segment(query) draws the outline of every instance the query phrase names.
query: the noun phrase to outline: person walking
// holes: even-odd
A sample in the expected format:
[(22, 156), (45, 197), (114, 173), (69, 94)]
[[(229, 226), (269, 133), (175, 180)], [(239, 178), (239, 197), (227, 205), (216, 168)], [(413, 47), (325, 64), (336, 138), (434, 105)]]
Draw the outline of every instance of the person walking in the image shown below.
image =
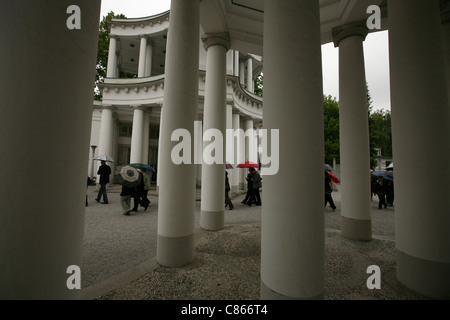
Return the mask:
[(136, 187), (129, 187), (125, 185), (122, 185), (122, 189), (120, 195), (120, 203), (123, 210), (123, 214), (129, 216), (131, 211), (132, 211), (131, 206), (131, 199), (135, 197), (136, 193)]
[(234, 208), (234, 206), (229, 196), (229, 191), (231, 190), (229, 182), (228, 173), (229, 172), (225, 171), (225, 207), (227, 207), (228, 205), (229, 210), (233, 210)]
[(249, 168), (248, 171), (247, 178), (246, 176), (247, 184), (247, 191), (246, 195), (244, 199), (241, 203), (243, 204), (247, 204), (251, 196), (252, 192), (252, 187), (253, 183), (251, 178), (252, 178), (251, 168)]
[(325, 171), (325, 208), (328, 202), (333, 211), (337, 210), (335, 205), (331, 194), (333, 189), (332, 185), (332, 181), (327, 171)]
[(384, 205), (384, 208), (387, 208), (386, 197), (387, 185), (383, 178), (383, 177), (380, 176), (378, 179), (376, 186), (375, 192), (378, 196), (379, 200), (378, 208), (381, 209)]
[(250, 205), (255, 204), (257, 206), (261, 206), (262, 203), (259, 191), (259, 189), (262, 185), (261, 180), (262, 180), (260, 175), (256, 170), (254, 167), (250, 168), (252, 186), (250, 199), (247, 201), (247, 205), (252, 206)]
[(151, 177), (147, 172), (145, 168), (142, 168), (140, 173), (139, 171), (139, 183), (137, 187), (136, 188), (136, 192), (134, 198), (134, 206), (132, 210), (133, 211), (138, 211), (138, 207), (140, 204), (143, 208), (144, 206), (144, 211), (146, 211), (150, 203), (150, 201), (148, 198), (148, 192), (150, 188), (150, 185)]
[(110, 181), (111, 168), (105, 163), (107, 162), (102, 160), (101, 162), (101, 166), (99, 168), (97, 173), (100, 177), (99, 181), (100, 185), (100, 187), (96, 200), (98, 202), (100, 202), (102, 196), (103, 196), (103, 200), (102, 204), (108, 204), (108, 199), (106, 190), (106, 186)]

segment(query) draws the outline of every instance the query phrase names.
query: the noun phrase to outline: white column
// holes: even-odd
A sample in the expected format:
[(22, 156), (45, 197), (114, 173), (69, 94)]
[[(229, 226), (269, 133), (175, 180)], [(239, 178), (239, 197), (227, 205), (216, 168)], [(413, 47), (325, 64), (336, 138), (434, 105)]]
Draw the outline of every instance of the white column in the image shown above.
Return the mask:
[[(113, 132), (113, 107), (109, 105), (103, 105), (101, 112), (101, 118), (100, 129), (99, 142), (97, 154), (100, 155), (106, 155), (113, 158), (112, 150)], [(99, 177), (97, 174), (98, 168), (100, 164), (99, 161), (95, 161), (94, 168), (94, 173), (97, 177), (97, 182), (99, 181)], [(99, 187), (99, 184), (96, 186)]]
[(196, 141), (198, 147), (196, 156), (198, 161), (195, 162), (196, 170), (196, 185), (197, 187), (201, 187), (202, 183), (201, 184), (202, 178), (201, 180), (202, 175), (202, 171), (203, 149), (203, 118), (201, 115), (198, 120), (197, 125), (194, 129), (195, 131), (196, 129)]
[[(225, 158), (228, 163), (232, 164), (233, 160), (232, 156), (234, 152), (232, 142), (232, 138), (230, 141), (230, 138), (227, 133), (225, 136), (226, 146), (226, 154)], [(226, 108), (226, 129), (228, 134), (228, 130), (232, 130), (232, 112), (233, 106), (227, 103)], [(230, 188), (233, 184), (233, 177), (232, 172), (230, 169), (228, 174), (230, 186)], [(234, 164), (233, 167), (235, 168)]]
[(447, 11), (445, 14), (441, 15), (443, 40), (445, 64), (446, 69), (447, 87), (447, 91), (450, 98), (450, 11)]
[(241, 141), (240, 136), (240, 115), (237, 113), (233, 113), (232, 116), (233, 141), (233, 150), (234, 156), (231, 162), (234, 168), (231, 175), (232, 179), (231, 190), (234, 193), (238, 193), (240, 187), (240, 183), (241, 169), (236, 167), (243, 159), (243, 158), (240, 152), (240, 145)]
[[(225, 177), (226, 109), (226, 54), (230, 46), (230, 42), (227, 34), (218, 34), (216, 35), (206, 35), (203, 40), (205, 49), (207, 53), (206, 80), (205, 91), (203, 135), (203, 145), (204, 155), (202, 169), (201, 208), (200, 223), (200, 227), (206, 230), (221, 230), (224, 226)], [(217, 134), (212, 137), (208, 138), (207, 132), (212, 130), (217, 130)], [(213, 155), (210, 148), (213, 143), (215, 155)], [(209, 163), (206, 157), (210, 157), (213, 163)]]
[(150, 116), (150, 110), (147, 109), (144, 113), (143, 126), (143, 136), (142, 143), (143, 141), (142, 148), (142, 158), (141, 162), (145, 164), (148, 164), (149, 146), (149, 136)]
[[(265, 0), (264, 8), (264, 129), (279, 130), (279, 171), (274, 175), (264, 175), (261, 247), (261, 299), (308, 299), (323, 298), (324, 286), (324, 192), (323, 175), (324, 141), (323, 105), (319, 1), (275, 0)], [(289, 46), (292, 50), (282, 51), (278, 49)]]
[(245, 160), (255, 162), (254, 153), (253, 154), (254, 148), (254, 140), (255, 134), (254, 136), (253, 120), (249, 119), (245, 120)]
[(145, 64), (145, 71), (144, 76), (146, 77), (150, 77), (151, 75), (152, 64), (153, 46), (151, 42), (149, 40), (147, 43), (146, 53)]
[(245, 75), (245, 64), (242, 60), (240, 63), (239, 61), (239, 80), (241, 85), (245, 85), (246, 82), (245, 81), (246, 76)]
[(348, 28), (335, 32), (334, 37), (335, 46), (339, 46), (339, 100), (340, 142), (341, 186), (341, 228), (342, 236), (354, 240), (367, 241), (372, 239), (372, 234), (370, 210), (370, 173), (369, 128), (368, 122), (367, 99), (366, 83), (363, 46), (363, 42), (367, 34), (367, 28), (364, 26)]
[(445, 65), (438, 1), (390, 1), (388, 5), (389, 17), (389, 30), (391, 102), (394, 159), (395, 167), (395, 214), (397, 259), (397, 276), (399, 281), (409, 288), (423, 295), (436, 299), (450, 299), (450, 220), (448, 200), (450, 193), (450, 171), (445, 169), (450, 162), (450, 110), (447, 89)]
[(166, 68), (163, 106), (161, 116), (160, 157), (159, 172), (160, 177), (159, 196), (157, 252), (156, 257), (159, 264), (169, 267), (177, 267), (191, 262), (194, 257), (195, 203), (196, 190), (195, 186), (196, 174), (195, 166), (191, 163), (176, 165), (171, 157), (172, 149), (178, 145), (180, 141), (171, 141), (172, 133), (177, 129), (182, 129), (189, 133), (191, 143), (194, 136), (194, 124), (198, 116), (198, 86), (200, 21), (199, 20), (199, 1), (171, 1), (170, 30), (167, 41)]
[(132, 129), (131, 146), (130, 163), (140, 163), (142, 160), (143, 133), (144, 123), (144, 110), (142, 106), (133, 106), (133, 124)]
[[(240, 116), (239, 127), (242, 130), (239, 136), (239, 148), (238, 153), (240, 157), (240, 160), (238, 164), (247, 160), (246, 155), (245, 130), (244, 132), (245, 126), (242, 122), (242, 120)], [(239, 188), (242, 190), (247, 190), (247, 183), (245, 179), (247, 175), (248, 171), (248, 169), (244, 168), (239, 168), (239, 176), (240, 174), (239, 181)]]
[(235, 76), (239, 76), (239, 51), (234, 51), (234, 74)]
[(98, 30), (100, 13), (100, 1), (80, 0), (75, 3), (82, 8), (82, 29), (70, 30), (66, 25), (68, 1), (55, 1), (47, 4), (43, 10), (44, 1), (2, 1), (0, 7), (3, 13), (0, 36), (1, 47), (0, 97), (2, 114), (0, 118), (0, 145), (2, 150), (0, 155), (1, 201), (6, 205), (0, 212), (0, 300), (56, 300), (79, 299), (81, 290), (67, 288), (67, 282), (72, 283), (70, 266), (82, 266), (82, 252), (84, 240), (86, 183), (89, 154), (89, 146), (92, 111), (93, 83), (96, 62)]
[(107, 77), (109, 78), (113, 78), (117, 76), (116, 74), (117, 64), (117, 57), (116, 53), (117, 49), (117, 42), (116, 37), (112, 36), (111, 36), (109, 40), (108, 62), (107, 65)]
[(145, 35), (141, 35), (140, 44), (139, 62), (138, 67), (138, 77), (144, 77), (146, 69), (145, 70), (146, 64), (146, 56), (147, 42), (147, 38)]
[(253, 67), (252, 58), (248, 58), (247, 61), (247, 89), (248, 91), (253, 93)]

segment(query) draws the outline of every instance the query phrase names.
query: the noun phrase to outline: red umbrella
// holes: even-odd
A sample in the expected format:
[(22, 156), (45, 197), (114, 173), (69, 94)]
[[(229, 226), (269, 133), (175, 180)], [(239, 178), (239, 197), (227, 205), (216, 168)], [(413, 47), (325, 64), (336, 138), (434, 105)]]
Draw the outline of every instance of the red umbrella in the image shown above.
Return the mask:
[(340, 182), (336, 175), (335, 175), (331, 172), (327, 170), (326, 171), (331, 178), (333, 182), (337, 183), (341, 183)]
[(247, 161), (241, 163), (236, 167), (241, 168), (248, 168), (252, 167), (255, 168), (259, 168), (258, 164), (253, 162)]
[(226, 169), (233, 169), (233, 167), (227, 160), (226, 165)]

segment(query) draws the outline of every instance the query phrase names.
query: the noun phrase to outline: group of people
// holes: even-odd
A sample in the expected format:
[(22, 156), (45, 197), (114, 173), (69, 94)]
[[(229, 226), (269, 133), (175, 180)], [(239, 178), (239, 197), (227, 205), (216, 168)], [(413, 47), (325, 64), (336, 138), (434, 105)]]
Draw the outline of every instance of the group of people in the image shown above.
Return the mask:
[(371, 182), (371, 200), (373, 200), (373, 195), (376, 194), (379, 200), (378, 207), (380, 209), (385, 208), (385, 209), (389, 206), (393, 206), (394, 198), (394, 189), (393, 180), (383, 178), (382, 176), (377, 177), (372, 175)]
[[(262, 186), (262, 179), (260, 175), (255, 168), (252, 167), (247, 170), (249, 171), (246, 178), (247, 182), (247, 191), (246, 195), (244, 199), (241, 203), (250, 206), (254, 204), (257, 206), (261, 206), (262, 204), (261, 198), (259, 190)], [(225, 171), (225, 207), (229, 207), (229, 210), (233, 210), (234, 206), (229, 196), (229, 191), (231, 190), (228, 177), (228, 173), (229, 172)]]
[[(131, 211), (137, 212), (139, 205), (143, 207), (145, 212), (146, 211), (151, 202), (148, 198), (148, 193), (150, 189), (152, 177), (152, 173), (143, 168), (139, 171), (139, 181), (137, 186), (131, 187), (122, 184), (122, 189), (120, 195), (120, 202), (124, 215), (130, 215)], [(97, 172), (99, 176), (99, 181), (100, 187), (95, 201), (104, 204), (109, 204), (106, 190), (106, 186), (110, 181), (111, 169), (106, 163), (106, 161), (102, 161)], [(88, 177), (87, 185), (88, 185), (93, 181)], [(135, 200), (131, 209), (131, 199)], [(87, 195), (86, 197), (86, 206), (88, 206)], [(103, 201), (101, 202), (102, 197)]]
[[(148, 198), (148, 192), (150, 188), (151, 182), (151, 173), (146, 170), (145, 168), (141, 168), (139, 174), (139, 181), (138, 185), (134, 187), (130, 187), (126, 185), (122, 185), (122, 189), (120, 195), (120, 203), (124, 211), (123, 214), (129, 216), (131, 211), (137, 212), (140, 204), (143, 208), (144, 206), (144, 211), (146, 211), (151, 202)], [(131, 208), (131, 198), (134, 202), (133, 208)]]

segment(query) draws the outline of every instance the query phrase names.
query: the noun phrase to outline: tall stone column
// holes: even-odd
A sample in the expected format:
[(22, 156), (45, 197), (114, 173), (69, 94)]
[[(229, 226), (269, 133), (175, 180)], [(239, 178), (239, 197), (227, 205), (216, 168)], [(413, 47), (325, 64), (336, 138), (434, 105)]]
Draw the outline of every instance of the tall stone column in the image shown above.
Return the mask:
[(109, 40), (108, 62), (107, 65), (107, 77), (109, 78), (113, 78), (117, 77), (116, 68), (117, 70), (117, 52), (116, 54), (117, 48), (117, 39), (115, 36), (111, 36)]
[(142, 148), (142, 158), (141, 162), (145, 164), (148, 164), (149, 149), (149, 139), (150, 115), (150, 111), (151, 110), (147, 109), (144, 112), (143, 127)]
[(341, 228), (342, 236), (354, 240), (367, 241), (372, 239), (370, 208), (370, 159), (366, 80), (365, 73), (363, 42), (367, 34), (367, 26), (342, 28), (334, 32), (334, 45), (339, 48), (339, 103), (341, 178)]
[(133, 124), (132, 129), (131, 146), (130, 163), (140, 163), (142, 160), (143, 133), (144, 121), (144, 110), (142, 106), (133, 106)]
[(239, 80), (241, 85), (245, 85), (246, 84), (245, 79), (246, 78), (245, 73), (245, 64), (242, 60), (240, 63), (239, 61)]
[(248, 118), (245, 122), (245, 161), (250, 161), (255, 162), (254, 151), (254, 140), (255, 134), (254, 136), (253, 120), (249, 119)]
[[(225, 173), (226, 111), (226, 54), (230, 46), (230, 41), (227, 34), (216, 34), (212, 35), (207, 35), (203, 41), (207, 56), (204, 113), (204, 121), (203, 128), (204, 132), (203, 141), (204, 158), (202, 168), (201, 208), (200, 223), (200, 227), (206, 230), (221, 230), (224, 226), (224, 200)], [(220, 138), (216, 135), (208, 138), (207, 131), (216, 130), (217, 134), (221, 134)], [(211, 144), (214, 147), (215, 159), (211, 153)], [(206, 156), (211, 157), (214, 163), (208, 163)]]
[(145, 77), (149, 77), (151, 76), (152, 62), (153, 48), (153, 44), (151, 41), (147, 41), (147, 44), (145, 56), (145, 70), (144, 75)]
[(199, 1), (172, 0), (167, 46), (164, 97), (161, 118), (160, 153), (159, 174), (160, 178), (159, 195), (158, 226), (157, 253), (156, 257), (159, 264), (169, 267), (176, 267), (190, 263), (194, 257), (195, 201), (196, 167), (191, 163), (178, 165), (173, 162), (172, 151), (180, 142), (171, 140), (172, 134), (176, 129), (182, 129), (183, 133), (189, 133), (191, 144), (194, 136), (194, 124), (198, 116), (198, 83), (199, 61)]
[(450, 299), (450, 221), (449, 208), (447, 200), (450, 194), (450, 171), (445, 169), (450, 162), (450, 112), (447, 88), (444, 55), (438, 1), (390, 1), (388, 5), (389, 19), (389, 29), (391, 104), (394, 158), (395, 166), (395, 215), (397, 259), (397, 277), (399, 281), (412, 290), (429, 297), (437, 299)]
[[(233, 144), (233, 138), (228, 135), (229, 130), (232, 130), (232, 112), (233, 106), (227, 103), (226, 108), (226, 127), (227, 133), (223, 136), (225, 137), (226, 149), (226, 154), (225, 158), (228, 163), (232, 164), (233, 160), (232, 156), (234, 153), (233, 147), (232, 142)], [(233, 178), (232, 171), (230, 170), (228, 175), (229, 179), (230, 189), (233, 184)], [(233, 165), (233, 169), (237, 166)]]
[[(322, 73), (321, 64), (320, 23), (319, 1), (275, 0), (265, 0), (264, 5), (264, 117), (263, 128), (269, 131), (278, 129), (280, 134), (279, 145), (279, 170), (277, 174), (264, 176), (262, 216), (261, 255), (261, 299), (308, 299), (323, 298), (324, 286), (324, 217), (323, 213), (324, 195), (323, 164), (324, 154)], [(278, 49), (289, 46), (291, 50), (282, 51)]]
[(234, 193), (238, 193), (240, 189), (240, 183), (241, 169), (237, 167), (239, 163), (244, 160), (240, 151), (240, 146), (241, 142), (240, 135), (240, 115), (237, 113), (233, 113), (232, 116), (233, 141), (233, 148), (234, 158), (232, 164), (235, 169), (233, 170), (231, 175), (232, 177), (231, 191)]
[[(102, 105), (101, 114), (100, 133), (99, 138), (98, 155), (106, 155), (113, 158), (112, 150), (113, 132), (113, 124), (114, 126), (113, 117), (113, 107), (110, 105)], [(98, 168), (100, 164), (97, 160), (94, 167), (95, 174), (97, 178), (97, 182), (99, 181), (99, 177), (97, 174)], [(100, 184), (97, 184), (98, 189)]]
[(140, 35), (140, 49), (139, 56), (138, 73), (138, 77), (143, 77), (145, 76), (146, 68), (146, 55), (147, 43), (147, 39), (146, 35)]
[(247, 59), (247, 79), (247, 89), (248, 91), (253, 93), (253, 62), (251, 57)]
[(100, 1), (80, 0), (75, 2), (81, 9), (82, 29), (69, 29), (72, 14), (66, 14), (70, 1), (0, 1), (0, 9), (4, 14), (0, 22), (0, 41), (2, 45), (0, 52), (0, 94), (2, 115), (0, 121), (1, 171), (0, 199), (7, 206), (0, 211), (0, 300), (56, 300), (79, 299), (81, 290), (75, 286), (80, 285), (85, 222), (84, 218), (91, 118), (92, 114), (93, 80), (95, 73), (100, 7)]
[(444, 54), (446, 70), (447, 86), (447, 91), (450, 98), (450, 9), (446, 9), (448, 10), (446, 12), (441, 14), (442, 28), (443, 42), (444, 50)]
[(239, 51), (234, 51), (234, 74), (235, 76), (239, 76)]
[[(245, 126), (243, 122), (241, 117), (240, 116), (239, 127), (241, 129), (242, 129), (238, 137), (239, 141), (238, 148), (239, 146), (238, 154), (240, 157), (238, 164), (247, 160), (246, 157), (245, 130), (241, 128), (245, 128)], [(245, 179), (246, 175), (247, 177), (248, 169), (244, 168), (239, 168), (240, 174), (239, 172), (240, 178), (239, 176), (240, 181), (239, 186), (241, 190), (247, 190), (247, 184)]]

